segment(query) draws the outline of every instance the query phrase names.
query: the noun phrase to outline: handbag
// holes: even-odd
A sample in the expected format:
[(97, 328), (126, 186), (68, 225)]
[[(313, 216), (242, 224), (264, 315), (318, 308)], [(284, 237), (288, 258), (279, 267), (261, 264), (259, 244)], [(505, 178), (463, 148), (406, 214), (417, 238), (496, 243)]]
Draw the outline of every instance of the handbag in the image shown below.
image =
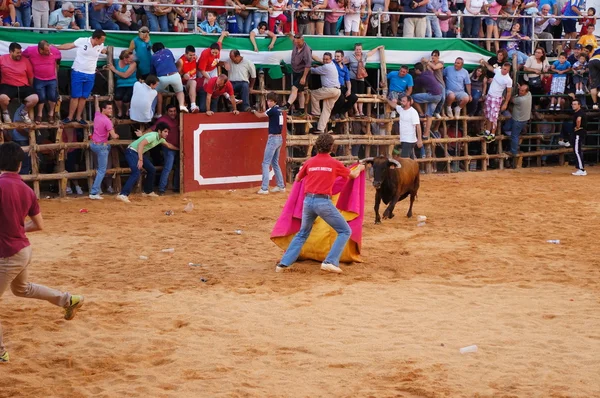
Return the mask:
[(365, 78), (368, 77), (368, 74), (363, 62), (362, 59), (358, 61), (356, 76), (357, 79), (360, 80)]
[(514, 17), (518, 10), (518, 9), (519, 8), (515, 9), (510, 18), (499, 18), (498, 24), (498, 28), (505, 31), (510, 31), (512, 27)]
[(538, 89), (542, 88), (542, 80), (540, 76), (536, 76), (534, 77), (529, 77), (528, 83), (529, 83), (530, 88)]

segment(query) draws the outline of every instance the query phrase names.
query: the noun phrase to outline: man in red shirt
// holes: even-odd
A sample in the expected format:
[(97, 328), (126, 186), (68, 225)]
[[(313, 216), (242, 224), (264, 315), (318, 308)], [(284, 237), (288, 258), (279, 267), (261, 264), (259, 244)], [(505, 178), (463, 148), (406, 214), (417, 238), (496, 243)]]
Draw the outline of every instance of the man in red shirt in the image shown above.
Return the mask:
[(235, 115), (240, 114), (236, 107), (237, 107), (232, 84), (228, 79), (227, 75), (221, 74), (220, 76), (211, 78), (204, 87), (206, 93), (205, 106), (207, 110), (206, 113), (209, 116), (213, 115), (217, 108), (218, 97), (222, 95), (229, 99), (233, 108), (233, 112)]
[(14, 42), (9, 45), (9, 50), (10, 54), (0, 56), (0, 71), (1, 75), (0, 84), (0, 106), (4, 123), (11, 123), (11, 119), (8, 110), (8, 105), (14, 97), (25, 103), (25, 106), (21, 112), (21, 117), (24, 122), (31, 123), (28, 112), (40, 101), (33, 87), (33, 69), (29, 60), (22, 57), (22, 47), (17, 43)]
[(178, 70), (182, 78), (182, 81), (188, 93), (191, 102), (190, 109), (190, 113), (197, 113), (199, 109), (196, 104), (197, 86), (196, 78), (197, 72), (197, 61), (195, 51), (195, 47), (189, 44), (185, 49), (185, 53), (180, 57), (176, 64)]
[[(0, 297), (9, 286), (16, 296), (44, 300), (65, 309), (65, 320), (71, 320), (83, 303), (83, 296), (70, 295), (44, 286), (28, 282), (28, 267), (31, 261), (32, 249), (25, 233), (43, 230), (43, 221), (35, 193), (22, 180), (19, 173), (25, 154), (19, 145), (14, 142), (10, 142), (0, 145), (0, 281)], [(2, 341), (2, 329), (0, 325), (0, 362), (9, 362), (9, 356)], [(30, 216), (30, 221), (24, 222), (26, 216)]]
[(200, 108), (200, 112), (206, 112), (207, 108), (204, 108), (204, 104), (206, 96), (206, 92), (204, 88), (210, 78), (216, 77), (218, 73), (217, 66), (222, 63), (220, 60), (220, 50), (221, 50), (224, 37), (227, 37), (229, 33), (227, 31), (223, 31), (217, 42), (210, 45), (209, 48), (204, 49), (201, 54), (197, 64), (197, 76), (196, 81), (197, 85), (198, 103)]
[(305, 198), (303, 204), (303, 210), (302, 221), (300, 230), (294, 237), (276, 268), (276, 272), (280, 272), (295, 262), (305, 242), (309, 236), (316, 218), (320, 217), (336, 231), (338, 235), (332, 246), (330, 251), (321, 266), (321, 270), (338, 273), (343, 272), (339, 267), (339, 260), (345, 246), (351, 235), (351, 229), (344, 218), (331, 201), (332, 188), (338, 176), (346, 178), (357, 178), (365, 168), (362, 164), (352, 170), (348, 169), (339, 161), (329, 155), (334, 143), (334, 138), (327, 133), (319, 135), (315, 143), (318, 154), (305, 162), (295, 179), (296, 183), (304, 179)]

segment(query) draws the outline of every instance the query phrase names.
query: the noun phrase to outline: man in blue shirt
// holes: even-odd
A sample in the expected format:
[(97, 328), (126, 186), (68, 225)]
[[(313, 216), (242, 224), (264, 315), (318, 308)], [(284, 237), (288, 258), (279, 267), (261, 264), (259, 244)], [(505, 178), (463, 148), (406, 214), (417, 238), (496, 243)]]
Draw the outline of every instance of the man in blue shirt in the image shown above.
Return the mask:
[[(584, 7), (585, 1), (583, 0), (568, 0), (565, 9), (563, 16), (569, 17), (582, 16), (583, 14), (579, 8)], [(570, 39), (577, 39), (577, 27), (576, 29), (577, 18), (569, 18), (567, 19), (563, 19), (562, 22), (565, 34), (565, 39), (567, 39), (567, 43), (570, 44)]]
[[(459, 118), (462, 109), (472, 100), (471, 91), (471, 82), (468, 72), (463, 67), (464, 61), (461, 57), (457, 57), (453, 66), (449, 66), (445, 68), (443, 74), (446, 85), (446, 116), (451, 118), (454, 117)], [(454, 109), (454, 116), (451, 107), (456, 100), (458, 104)]]
[(334, 119), (339, 119), (351, 109), (359, 98), (351, 92), (351, 85), (350, 72), (348, 68), (344, 63), (344, 52), (338, 49), (335, 53), (335, 66), (337, 67), (339, 83), (340, 83), (341, 94), (335, 104), (332, 112), (334, 115)]
[(121, 5), (112, 4), (112, 1), (108, 0), (106, 4), (99, 4), (92, 2), (89, 6), (89, 20), (91, 28), (95, 30), (120, 30), (118, 25), (112, 20), (114, 13), (120, 11)]
[(159, 83), (156, 89), (158, 93), (157, 99), (156, 118), (162, 117), (162, 103), (163, 101), (162, 94), (168, 92), (168, 86), (172, 87), (179, 104), (179, 108), (181, 112), (188, 113), (188, 109), (185, 105), (185, 99), (182, 80), (177, 68), (173, 54), (170, 50), (165, 48), (161, 41), (153, 44), (152, 49), (153, 53), (151, 60), (151, 68), (150, 73), (158, 77)]
[(405, 95), (408, 96), (411, 96), (414, 84), (412, 76), (408, 73), (409, 69), (407, 65), (403, 65), (398, 72), (390, 72), (387, 76), (388, 85), (389, 89), (388, 95), (388, 99), (397, 103), (399, 98)]

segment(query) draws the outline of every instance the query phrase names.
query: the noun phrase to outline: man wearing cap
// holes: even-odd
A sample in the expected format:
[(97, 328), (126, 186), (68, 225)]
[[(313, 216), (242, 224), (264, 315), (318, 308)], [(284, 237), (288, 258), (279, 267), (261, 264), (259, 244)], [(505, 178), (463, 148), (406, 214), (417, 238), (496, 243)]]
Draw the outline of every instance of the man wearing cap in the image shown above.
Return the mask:
[(305, 99), (303, 92), (307, 82), (308, 74), (311, 70), (312, 58), (312, 50), (305, 42), (302, 34), (298, 33), (294, 35), (293, 41), (294, 45), (291, 56), (292, 78), (292, 85), (291, 92), (286, 105), (282, 110), (285, 110), (292, 107), (298, 95), (298, 91), (302, 94), (298, 97), (299, 104), (298, 112), (292, 112), (293, 115), (298, 116), (304, 116)]

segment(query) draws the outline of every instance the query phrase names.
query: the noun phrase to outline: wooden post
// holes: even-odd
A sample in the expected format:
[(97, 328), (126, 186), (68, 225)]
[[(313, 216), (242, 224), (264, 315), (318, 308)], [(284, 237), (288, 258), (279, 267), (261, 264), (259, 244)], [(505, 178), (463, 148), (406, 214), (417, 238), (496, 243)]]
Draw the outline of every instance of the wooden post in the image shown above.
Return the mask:
[[(36, 129), (29, 129), (29, 153), (31, 161), (31, 171), (32, 175), (39, 175), (39, 163), (37, 155), (36, 133)], [(33, 185), (35, 194), (38, 199), (40, 198), (40, 185), (39, 180), (34, 180)]]
[[(57, 159), (57, 173), (65, 173), (65, 149), (59, 149)], [(59, 182), (59, 196), (62, 198), (66, 196), (66, 192), (68, 181), (66, 178), (62, 178)], [(56, 131), (55, 143), (60, 144), (62, 143), (62, 138), (63, 128), (61, 125)]]
[[(114, 74), (109, 68), (108, 71), (108, 95), (113, 98), (114, 92)], [(114, 47), (112, 46), (108, 46), (107, 49), (107, 62), (109, 65), (113, 65), (114, 61)]]

